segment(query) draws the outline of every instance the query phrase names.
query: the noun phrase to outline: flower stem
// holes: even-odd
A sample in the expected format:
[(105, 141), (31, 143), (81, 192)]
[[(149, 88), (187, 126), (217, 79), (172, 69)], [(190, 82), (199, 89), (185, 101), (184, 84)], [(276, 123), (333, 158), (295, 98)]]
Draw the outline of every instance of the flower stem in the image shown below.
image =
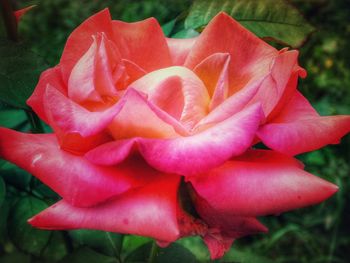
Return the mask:
[(152, 243), (152, 245), (149, 257), (147, 261), (147, 263), (154, 263), (157, 255), (158, 253), (158, 247), (155, 240)]
[(19, 40), (18, 36), (17, 27), (17, 23), (16, 18), (14, 14), (14, 11), (11, 4), (9, 0), (0, 0), (0, 4), (1, 6), (3, 19), (7, 34), (8, 39), (9, 39), (16, 42)]

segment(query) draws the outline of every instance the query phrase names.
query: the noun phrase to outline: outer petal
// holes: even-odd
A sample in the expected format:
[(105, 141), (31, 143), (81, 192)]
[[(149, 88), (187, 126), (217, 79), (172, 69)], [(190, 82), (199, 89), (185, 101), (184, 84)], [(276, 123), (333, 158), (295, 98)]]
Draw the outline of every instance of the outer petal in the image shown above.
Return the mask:
[(195, 174), (206, 171), (221, 164), (231, 157), (241, 154), (250, 146), (256, 131), (263, 117), (261, 109), (259, 105), (255, 105), (204, 131), (194, 135), (186, 137), (180, 137), (172, 139), (152, 139), (138, 138), (132, 139), (133, 143), (126, 140), (122, 142), (112, 142), (98, 147), (87, 154), (87, 158), (91, 161), (100, 164), (108, 165), (115, 164), (126, 158), (135, 143), (141, 154), (150, 165), (161, 171), (185, 175)]
[[(262, 105), (265, 115), (268, 116), (275, 108), (280, 102), (283, 97), (287, 97), (289, 100), (292, 93), (293, 94), (296, 88), (298, 76), (299, 76), (297, 62), (298, 52), (294, 50), (292, 51), (287, 51), (280, 54), (276, 57), (270, 69), (269, 73), (261, 85), (257, 93), (250, 103), (254, 103), (258, 102), (262, 103)], [(288, 81), (292, 78), (294, 79), (294, 85), (288, 85)]]
[(46, 110), (46, 114), (49, 118), (51, 125), (55, 128), (57, 127), (65, 133), (79, 133), (81, 136), (86, 137), (94, 135), (100, 132), (107, 127), (122, 108), (125, 100), (115, 104), (106, 110), (98, 112), (91, 112), (70, 100), (54, 88), (50, 86), (47, 86), (44, 103)]
[(172, 64), (166, 40), (161, 28), (156, 19), (150, 18), (143, 21), (131, 23), (127, 23), (120, 21), (113, 21), (114, 40), (120, 52), (122, 57), (131, 61), (142, 67), (144, 69), (149, 72), (158, 69), (171, 66)]
[(52, 86), (62, 93), (62, 94), (67, 95), (67, 88), (64, 83), (62, 78), (60, 66), (55, 66), (57, 67), (50, 68), (43, 72), (40, 77), (39, 81), (31, 97), (27, 100), (27, 104), (38, 114), (41, 119), (48, 123), (48, 120), (45, 112), (44, 103), (44, 96), (48, 85)]
[(340, 138), (350, 132), (350, 116), (348, 115), (329, 116), (321, 117), (317, 113), (303, 96), (298, 92), (296, 92), (290, 102), (285, 107), (278, 117), (274, 119), (271, 123), (265, 125), (260, 128), (257, 134), (260, 139), (270, 148), (289, 155), (295, 155), (301, 153), (318, 149), (328, 144), (332, 144), (339, 143)]
[(194, 189), (191, 189), (192, 198), (196, 209), (201, 218), (209, 227), (209, 228), (203, 239), (207, 246), (213, 259), (219, 258), (223, 256), (225, 252), (229, 250), (234, 240), (244, 236), (268, 231), (266, 227), (261, 224), (256, 218), (234, 215), (234, 211), (229, 211), (225, 213), (221, 213), (209, 205), (207, 201), (199, 196)]
[(0, 128), (0, 156), (9, 161), (30, 172), (64, 198), (69, 203), (76, 206), (91, 206), (103, 202), (132, 188), (143, 185), (147, 182), (155, 180), (160, 177), (159, 172), (152, 169), (139, 159), (133, 159), (124, 164), (117, 167), (102, 167), (91, 163), (82, 157), (73, 155), (60, 149), (54, 135), (48, 134), (40, 134), (36, 135), (19, 133), (5, 128)]
[(111, 19), (110, 14), (108, 9), (105, 9), (90, 17), (86, 20), (72, 32), (67, 41), (60, 61), (63, 79), (66, 84), (74, 66), (77, 62), (89, 48), (92, 44), (93, 40), (92, 36), (99, 32), (100, 33), (104, 32), (109, 39), (113, 39), (113, 32), (111, 24)]
[(47, 229), (75, 229), (79, 228), (96, 229), (121, 233), (138, 235), (152, 237), (162, 242), (173, 242), (181, 236), (181, 225), (178, 221), (179, 206), (177, 196), (177, 191), (180, 180), (180, 176), (166, 175), (154, 182), (143, 187), (130, 191), (115, 199), (101, 205), (89, 208), (78, 208), (70, 205), (64, 201), (59, 202), (29, 220), (29, 223), (36, 227)]
[(230, 87), (229, 96), (240, 89), (249, 81), (253, 78), (259, 79), (268, 72), (273, 57), (277, 55), (277, 50), (263, 41), (247, 30), (225, 13), (221, 13), (212, 19), (212, 20), (202, 32), (189, 54), (184, 65), (192, 69), (211, 54), (218, 53), (229, 53), (231, 56), (231, 61), (229, 69), (229, 79)]
[(207, 203), (220, 213), (229, 213), (244, 216), (260, 216), (272, 214), (278, 214), (282, 212), (319, 203), (329, 197), (337, 191), (336, 186), (318, 177), (312, 175), (304, 171), (291, 159), (285, 156), (269, 151), (257, 150), (258, 156), (251, 160), (252, 152), (245, 156), (227, 162), (221, 167), (214, 169), (202, 176), (188, 178), (198, 195), (207, 201)]
[(172, 61), (172, 65), (178, 66), (182, 66), (184, 63), (191, 49), (198, 38), (199, 37), (193, 37), (195, 38), (180, 39), (170, 38), (166, 38)]

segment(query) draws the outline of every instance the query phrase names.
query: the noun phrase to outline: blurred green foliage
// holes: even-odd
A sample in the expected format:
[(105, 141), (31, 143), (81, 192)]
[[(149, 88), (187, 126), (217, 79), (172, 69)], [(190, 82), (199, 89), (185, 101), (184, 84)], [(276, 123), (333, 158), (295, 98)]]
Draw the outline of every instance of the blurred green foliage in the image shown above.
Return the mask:
[[(350, 137), (346, 136), (341, 145), (331, 146), (299, 157), (306, 165), (307, 170), (337, 184), (340, 188), (338, 194), (321, 205), (261, 219), (271, 229), (268, 234), (244, 238), (236, 241), (233, 247), (220, 262), (262, 263), (267, 262), (288, 263), (344, 263), (349, 262), (350, 232), (350, 148)], [(58, 196), (27, 173), (0, 159), (0, 262), (125, 262), (139, 262), (150, 251), (150, 239), (141, 237), (125, 236), (97, 231), (80, 230), (76, 231), (45, 231), (35, 230), (25, 224), (25, 219), (57, 200)], [(317, 30), (300, 49), (300, 63), (308, 72), (308, 77), (300, 82), (299, 88), (307, 97), (322, 115), (343, 114), (350, 112), (350, 53), (348, 49), (350, 42), (350, 2), (345, 0), (330, 1), (324, 0), (294, 0), (290, 2), (298, 7), (307, 19)], [(52, 66), (58, 63), (66, 39), (72, 30), (88, 16), (108, 6), (114, 19), (129, 21), (135, 21), (153, 16), (163, 25), (187, 12), (192, 2), (188, 0), (159, 1), (145, 0), (141, 1), (53, 0), (29, 1), (19, 0), (15, 2), (18, 8), (34, 4), (38, 5), (24, 17), (20, 27), (20, 36), (29, 42), (32, 51), (39, 54)], [(201, 240), (197, 236), (180, 240), (168, 249), (160, 251), (156, 262), (166, 262), (163, 258), (172, 258), (173, 262), (196, 262), (195, 258), (201, 262), (208, 262), (209, 255)], [(0, 104), (0, 125), (25, 131), (30, 128), (26, 113), (6, 105)], [(30, 210), (22, 208), (30, 206)]]

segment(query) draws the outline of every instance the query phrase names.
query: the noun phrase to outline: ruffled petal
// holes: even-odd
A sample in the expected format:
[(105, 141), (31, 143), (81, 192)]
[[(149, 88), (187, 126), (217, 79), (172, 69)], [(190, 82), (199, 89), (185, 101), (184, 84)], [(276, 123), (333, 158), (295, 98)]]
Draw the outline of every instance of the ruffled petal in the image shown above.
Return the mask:
[(231, 95), (243, 87), (253, 78), (258, 79), (265, 75), (269, 71), (269, 67), (273, 58), (278, 54), (277, 50), (254, 35), (225, 13), (220, 13), (212, 19), (210, 23), (206, 27), (198, 38), (191, 50), (184, 65), (192, 69), (211, 54), (218, 53), (229, 53), (231, 57), (231, 62), (229, 68), (229, 82), (230, 86), (229, 95)]
[(136, 137), (138, 136), (154, 138), (172, 138), (181, 135), (185, 136), (189, 134), (185, 127), (174, 118), (151, 102), (147, 100), (146, 95), (130, 87), (122, 98), (119, 103), (123, 104), (122, 108), (118, 114), (115, 117), (108, 127), (108, 129), (115, 139), (120, 139)]
[(107, 165), (116, 164), (127, 157), (134, 144), (138, 149), (141, 154), (150, 165), (161, 171), (183, 175), (189, 175), (204, 172), (221, 164), (231, 157), (241, 154), (250, 146), (256, 131), (263, 117), (262, 111), (259, 105), (255, 105), (206, 130), (188, 137), (179, 137), (171, 139), (158, 139), (136, 138), (129, 140), (112, 142), (98, 147), (89, 152), (86, 156), (90, 161), (98, 164)]
[(211, 98), (210, 106), (208, 107), (212, 110), (219, 105), (227, 98), (229, 85), (228, 78), (228, 71), (230, 60), (230, 55), (227, 53), (215, 53), (204, 60), (199, 64), (195, 67), (194, 72), (201, 78), (205, 85)]
[(145, 186), (128, 192), (112, 200), (100, 205), (88, 208), (78, 208), (71, 205), (63, 200), (55, 204), (29, 220), (29, 223), (33, 226), (45, 229), (75, 229), (82, 228), (103, 230), (127, 234), (132, 234), (150, 237), (167, 242), (171, 242), (180, 237), (180, 231), (177, 216), (178, 206), (177, 195), (177, 191), (180, 180), (180, 176), (169, 175), (165, 175), (154, 182)]
[(108, 39), (104, 33), (96, 33), (98, 34), (93, 36), (93, 42), (87, 52), (81, 57), (72, 70), (68, 82), (68, 94), (71, 99), (78, 103), (81, 103), (87, 100), (94, 101), (103, 101), (103, 97), (116, 97), (118, 94), (115, 85), (117, 81), (121, 78), (124, 72), (124, 68), (121, 64), (121, 59), (116, 48), (113, 43)]
[(116, 85), (117, 89), (121, 90), (126, 88), (131, 83), (135, 81), (140, 78), (146, 74), (146, 72), (143, 68), (131, 61), (126, 59), (122, 59), (122, 65), (124, 68), (124, 75), (117, 81)]
[(135, 187), (141, 186), (150, 181), (160, 177), (159, 172), (152, 169), (143, 161), (139, 159), (133, 159), (126, 163), (117, 167), (103, 167), (92, 164), (84, 158), (80, 156), (73, 155), (65, 151), (61, 150), (54, 135), (50, 134), (36, 134), (38, 135), (20, 133), (4, 128), (0, 128), (0, 156), (5, 159), (16, 164), (23, 169), (31, 173), (65, 199), (71, 205), (84, 207), (96, 205)]
[(67, 95), (67, 88), (64, 83), (62, 78), (60, 66), (55, 66), (57, 67), (50, 68), (41, 73), (39, 81), (33, 93), (27, 101), (27, 103), (35, 112), (41, 119), (48, 123), (48, 119), (45, 112), (44, 103), (44, 96), (48, 85), (52, 86), (62, 93), (62, 94)]
[(177, 66), (182, 66), (184, 63), (191, 49), (196, 41), (198, 37), (193, 37), (195, 38), (180, 39), (170, 38), (166, 38), (172, 61), (172, 65)]
[(112, 22), (114, 34), (114, 40), (121, 54), (122, 58), (132, 61), (148, 72), (150, 72), (161, 68), (168, 67), (172, 65), (168, 47), (167, 44), (166, 39), (161, 28), (156, 19), (151, 18), (141, 21), (132, 23), (128, 23), (120, 21), (114, 21)]
[(214, 109), (197, 124), (194, 128), (195, 131), (199, 130), (203, 130), (207, 125), (213, 125), (222, 121), (230, 117), (244, 109), (244, 108), (249, 106), (248, 104), (252, 99), (258, 91), (262, 83), (266, 77), (263, 77), (262, 79), (248, 83), (247, 86), (242, 89), (229, 97)]
[[(297, 63), (298, 51), (292, 50), (294, 51), (287, 51), (280, 54), (275, 58), (273, 63), (267, 76), (264, 80), (259, 89), (257, 93), (250, 103), (261, 102), (265, 114), (268, 118), (270, 114), (281, 101), (282, 98), (290, 99), (291, 94), (293, 94), (295, 90), (297, 85), (297, 81), (299, 74)], [(293, 80), (292, 85), (288, 85), (289, 81), (292, 77)]]
[(112, 121), (115, 116), (116, 116), (123, 106), (126, 100), (123, 100), (109, 108), (103, 111), (97, 112), (91, 112), (82, 107), (66, 97), (56, 89), (49, 85), (46, 90), (45, 98), (44, 102), (46, 114), (49, 118), (49, 123), (54, 129), (57, 127), (65, 133), (77, 133), (84, 137), (88, 137), (97, 134), (105, 129)]
[[(265, 150), (256, 150), (249, 152), (247, 156), (242, 156), (227, 162), (223, 165), (210, 171), (202, 176), (195, 176), (188, 178), (196, 192), (199, 196), (207, 201), (209, 205), (219, 213), (229, 213), (242, 216), (260, 216), (279, 213), (319, 203), (328, 198), (337, 191), (338, 187), (318, 177), (312, 175), (302, 170), (299, 164), (292, 159), (284, 155)], [(250, 158), (256, 153), (256, 157)]]
[(296, 92), (291, 100), (277, 117), (269, 123), (261, 127), (258, 131), (257, 135), (268, 147), (275, 150), (292, 156), (298, 154), (318, 149), (328, 144), (337, 144), (343, 136), (350, 132), (350, 115), (326, 116), (319, 116), (306, 99), (298, 92)]
[(110, 14), (107, 8), (103, 10), (85, 20), (82, 24), (75, 29), (68, 38), (60, 61), (62, 76), (65, 83), (67, 83), (70, 75), (73, 68), (81, 57), (85, 54), (93, 42), (92, 36), (96, 35), (98, 33), (105, 33), (108, 39), (113, 39), (113, 32)]
[(155, 71), (148, 74), (142, 78), (130, 84), (130, 87), (143, 92), (147, 94), (150, 101), (176, 117), (180, 115), (179, 120), (189, 129), (193, 127), (196, 123), (206, 115), (208, 111), (209, 95), (202, 81), (191, 71), (186, 68), (176, 66)]
[(202, 237), (208, 247), (212, 259), (220, 258), (229, 250), (234, 240), (241, 237), (267, 231), (269, 230), (255, 218), (251, 217), (240, 216), (234, 215), (234, 211), (228, 211), (225, 213), (221, 213), (209, 205), (207, 201), (199, 196), (194, 189), (190, 187), (191, 196), (196, 210), (200, 217), (209, 227), (207, 233)]

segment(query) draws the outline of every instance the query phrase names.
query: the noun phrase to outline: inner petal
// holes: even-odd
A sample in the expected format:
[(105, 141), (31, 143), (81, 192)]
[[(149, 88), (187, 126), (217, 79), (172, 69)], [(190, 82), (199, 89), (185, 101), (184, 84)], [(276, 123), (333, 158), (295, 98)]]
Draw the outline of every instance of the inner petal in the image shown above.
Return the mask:
[(194, 71), (197, 75), (204, 83), (211, 97), (210, 107), (210, 111), (220, 104), (227, 98), (229, 85), (229, 72), (228, 72), (230, 61), (230, 54), (226, 53), (214, 53), (205, 59), (194, 68)]
[(103, 97), (112, 97), (117, 96), (117, 91), (115, 88), (115, 83), (122, 75), (123, 68), (121, 62), (120, 54), (114, 44), (103, 33), (93, 36), (94, 41), (89, 49), (76, 64), (73, 69), (69, 78), (68, 85), (68, 94), (71, 99), (78, 103), (89, 101), (93, 101), (98, 102), (103, 101)]
[(147, 94), (150, 101), (180, 121), (186, 128), (190, 129), (208, 113), (208, 106), (210, 99), (208, 92), (204, 84), (200, 78), (190, 70), (184, 67), (176, 66), (154, 71), (135, 81), (128, 86)]

